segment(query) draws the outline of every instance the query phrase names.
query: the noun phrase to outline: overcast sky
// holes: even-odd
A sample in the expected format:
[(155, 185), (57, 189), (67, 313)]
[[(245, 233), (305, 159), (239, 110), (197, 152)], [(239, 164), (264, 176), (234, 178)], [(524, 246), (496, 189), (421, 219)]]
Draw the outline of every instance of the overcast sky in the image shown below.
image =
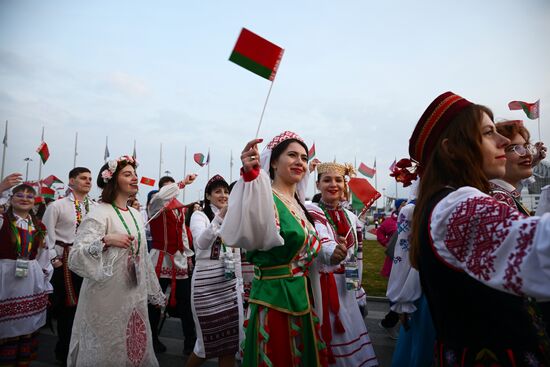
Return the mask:
[[(38, 177), (38, 154), (42, 125), (52, 155), (42, 170), (42, 177), (52, 173), (66, 181), (67, 172), (73, 167), (74, 138), (78, 131), (77, 165), (91, 168), (94, 178), (103, 162), (106, 135), (112, 157), (132, 153), (134, 138), (137, 142), (138, 174), (158, 179), (160, 143), (164, 146), (162, 172), (167, 170), (179, 180), (184, 174), (184, 151), (187, 146), (187, 172), (200, 170), (192, 159), (192, 153), (212, 151), (210, 174), (220, 173), (229, 181), (229, 161), (231, 149), (235, 158), (233, 180), (238, 174), (240, 152), (248, 139), (253, 139), (270, 82), (227, 60), (243, 26), (285, 49), (259, 135), (267, 140), (283, 130), (297, 131), (310, 145), (314, 140), (319, 159), (372, 164), (376, 156), (379, 191), (395, 195), (395, 185), (388, 176), (388, 168), (394, 159), (407, 156), (408, 139), (420, 115), (435, 96), (449, 90), (493, 109), (497, 118), (526, 118), (521, 111), (508, 111), (509, 100), (541, 101), (541, 132), (548, 146), (550, 134), (550, 0), (377, 1), (130, 1), (49, 1), (1, 0), (0, 5), (0, 121), (10, 120), (5, 172), (25, 172), (24, 157), (32, 157), (28, 178)], [(196, 198), (205, 187), (207, 168), (199, 171), (200, 179), (187, 191), (186, 201)], [(526, 125), (537, 138), (537, 121), (528, 120)], [(151, 188), (142, 185), (141, 200)], [(400, 186), (400, 197), (406, 193)]]

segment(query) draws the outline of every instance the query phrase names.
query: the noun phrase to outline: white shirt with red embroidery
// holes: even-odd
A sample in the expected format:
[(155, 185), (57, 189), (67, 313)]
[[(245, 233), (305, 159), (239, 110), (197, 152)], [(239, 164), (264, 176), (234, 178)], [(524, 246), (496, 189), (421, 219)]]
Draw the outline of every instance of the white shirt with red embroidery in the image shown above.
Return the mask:
[(510, 207), (498, 202), (493, 198), (472, 187), (462, 187), (448, 195), (435, 206), (431, 216), (430, 233), (436, 253), (446, 265), (464, 272), (488, 286), (505, 292), (521, 296), (530, 296), (542, 300), (550, 300), (550, 213), (539, 217), (527, 217)]
[[(57, 240), (71, 245), (74, 241), (76, 236), (77, 224), (77, 217), (75, 203), (75, 199), (72, 191), (67, 197), (54, 201), (48, 205), (42, 220), (47, 230), (47, 235), (46, 240), (50, 255), (50, 259), (63, 256), (63, 247), (55, 244)], [(89, 199), (88, 204), (89, 211), (86, 210), (85, 201), (81, 201), (80, 205), (82, 217), (81, 220), (83, 220), (97, 203)]]
[[(175, 264), (176, 270), (176, 279), (185, 279), (189, 278), (189, 259), (195, 254), (189, 247), (189, 242), (186, 231), (184, 227), (184, 218), (182, 218), (182, 240), (184, 249), (183, 253), (179, 250), (174, 254), (173, 261), (171, 260), (170, 255), (165, 253), (162, 259), (162, 264), (160, 273), (160, 277), (171, 279), (172, 277), (172, 269)], [(177, 183), (171, 183), (163, 186), (157, 193), (152, 196), (148, 209), (148, 215), (150, 219), (155, 215), (171, 200), (179, 195), (179, 187)], [(161, 250), (153, 248), (150, 251), (149, 255), (154, 266), (156, 267), (158, 262)], [(181, 214), (178, 211), (174, 210), (176, 216)]]
[[(46, 323), (46, 311), (48, 303), (48, 296), (53, 290), (50, 280), (53, 273), (53, 268), (50, 262), (47, 249), (42, 247), (38, 252), (35, 259), (28, 262), (28, 269), (26, 277), (16, 277), (16, 260), (10, 259), (0, 259), (0, 339), (32, 334)], [(33, 225), (26, 219), (14, 214), (17, 227), (26, 230), (34, 230)], [(4, 217), (0, 214), (0, 229), (4, 223)], [(3, 243), (2, 246), (14, 245)]]
[(415, 301), (421, 297), (422, 293), (418, 271), (410, 266), (409, 253), (412, 218), (415, 206), (416, 205), (409, 203), (401, 209), (398, 215), (397, 227), (398, 235), (394, 251), (393, 264), (389, 280), (386, 294), (390, 301), (394, 303), (390, 308), (397, 313), (412, 313), (416, 311)]

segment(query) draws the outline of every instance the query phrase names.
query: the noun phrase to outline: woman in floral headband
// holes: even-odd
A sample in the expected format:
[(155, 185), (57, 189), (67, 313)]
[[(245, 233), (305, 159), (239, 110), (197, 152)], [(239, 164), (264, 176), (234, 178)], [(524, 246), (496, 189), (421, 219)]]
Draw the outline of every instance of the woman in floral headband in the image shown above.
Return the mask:
[(420, 119), (410, 139), (409, 150), (412, 159), (418, 163), (421, 177), (415, 211), (413, 215), (410, 254), (411, 264), (419, 270), (420, 280), (429, 305), (436, 332), (436, 341), (434, 361), (436, 366), (550, 366), (550, 344), (547, 337), (539, 334), (524, 304), (524, 296), (550, 299), (550, 213), (539, 217), (526, 217), (515, 209), (499, 202), (490, 196), (489, 180), (504, 177), (506, 158), (505, 148), (511, 141), (498, 133), (488, 108), (474, 104), (450, 91), (436, 98), (428, 107)]
[[(287, 131), (273, 138), (260, 155), (257, 146), (263, 139), (252, 140), (245, 147), (241, 155), (243, 177), (235, 184), (230, 196), (228, 210), (220, 234), (226, 244), (247, 249), (247, 260), (254, 264), (254, 278), (249, 298), (248, 319), (246, 323), (243, 366), (315, 366), (326, 365), (325, 347), (319, 338), (319, 323), (312, 306), (312, 295), (309, 291), (310, 286), (319, 286), (318, 272), (310, 272), (310, 268), (320, 249), (313, 222), (303, 204), (308, 175), (308, 149), (302, 139), (295, 133)], [(309, 276), (315, 277), (310, 281)]]
[(76, 239), (69, 255), (69, 268), (84, 278), (74, 322), (68, 360), (68, 366), (117, 366), (132, 365), (159, 366), (154, 353), (147, 309), (147, 302), (160, 306), (164, 305), (165, 300), (148, 254), (143, 219), (139, 212), (133, 208), (127, 206), (128, 198), (138, 192), (138, 183), (136, 172), (137, 162), (130, 156), (124, 156), (105, 164), (100, 170), (97, 181), (98, 186), (102, 189), (101, 202), (84, 220), (79, 227)]
[(355, 174), (353, 166), (336, 163), (321, 163), (316, 166), (318, 175), (317, 187), (321, 194), (321, 198), (319, 204), (309, 204), (307, 208), (314, 221), (322, 248), (318, 257), (317, 265), (320, 278), (320, 294), (316, 295), (315, 307), (321, 318), (321, 334), (327, 346), (328, 360), (331, 366), (377, 366), (378, 362), (365, 324), (356, 300), (356, 291), (361, 287), (362, 263), (359, 259), (359, 251), (362, 240), (357, 217), (342, 206), (342, 200), (346, 195), (346, 180)]

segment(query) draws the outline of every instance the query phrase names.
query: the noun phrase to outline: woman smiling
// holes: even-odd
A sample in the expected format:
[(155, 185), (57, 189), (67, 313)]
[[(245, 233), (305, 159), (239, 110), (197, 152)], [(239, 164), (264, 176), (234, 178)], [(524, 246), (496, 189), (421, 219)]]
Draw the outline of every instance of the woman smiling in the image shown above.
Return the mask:
[(129, 197), (136, 194), (138, 190), (138, 182), (136, 172), (137, 162), (130, 156), (123, 156), (105, 164), (101, 169), (97, 181), (98, 186), (103, 189), (101, 197), (102, 202), (86, 217), (79, 227), (74, 245), (69, 254), (70, 269), (84, 278), (73, 327), (68, 362), (69, 366), (145, 365), (150, 366), (159, 366), (154, 353), (147, 309), (147, 301), (158, 306), (164, 305), (165, 300), (148, 254), (143, 219), (137, 210), (127, 205)]

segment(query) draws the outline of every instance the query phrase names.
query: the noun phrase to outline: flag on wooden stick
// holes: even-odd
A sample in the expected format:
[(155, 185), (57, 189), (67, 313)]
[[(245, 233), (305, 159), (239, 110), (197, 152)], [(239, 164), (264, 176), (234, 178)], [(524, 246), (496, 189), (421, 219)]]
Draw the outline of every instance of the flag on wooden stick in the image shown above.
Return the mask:
[(283, 55), (284, 49), (259, 36), (243, 27), (234, 48), (229, 58), (229, 60), (258, 75), (269, 80), (273, 81)]
[(539, 118), (540, 106), (540, 100), (537, 100), (537, 101), (533, 103), (529, 103), (521, 101), (511, 101), (508, 105), (510, 110), (523, 110), (527, 116), (528, 118), (533, 120)]
[(40, 145), (38, 147), (36, 151), (39, 155), (42, 161), (42, 163), (46, 163), (50, 155), (47, 143), (44, 141), (42, 141)]

